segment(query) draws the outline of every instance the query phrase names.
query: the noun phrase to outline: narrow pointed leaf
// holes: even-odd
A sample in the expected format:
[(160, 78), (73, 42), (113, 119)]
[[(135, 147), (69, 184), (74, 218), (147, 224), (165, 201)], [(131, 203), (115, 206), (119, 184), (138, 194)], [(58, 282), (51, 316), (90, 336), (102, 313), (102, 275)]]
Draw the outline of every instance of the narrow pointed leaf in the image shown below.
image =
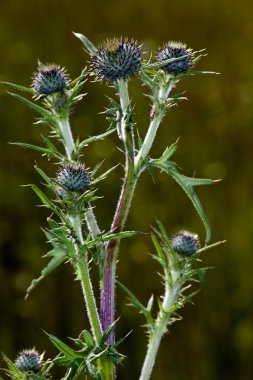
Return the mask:
[(14, 93), (11, 93), (9, 94), (15, 98), (28, 106), (38, 113), (42, 115), (45, 119), (53, 121), (53, 117), (51, 113), (44, 108), (25, 98), (19, 95)]
[(172, 176), (185, 192), (188, 196), (195, 208), (205, 228), (206, 232), (206, 242), (210, 241), (211, 235), (211, 228), (208, 219), (206, 215), (199, 199), (194, 191), (194, 186), (203, 185), (209, 185), (213, 183), (213, 181), (209, 179), (203, 179), (191, 178), (184, 175), (177, 171), (174, 164), (169, 161), (165, 161), (161, 159), (149, 161), (154, 165), (163, 170), (168, 174)]
[(92, 55), (95, 55), (97, 52), (97, 48), (95, 47), (91, 41), (89, 41), (87, 37), (79, 33), (77, 33), (73, 32), (74, 35), (83, 43), (85, 47), (87, 52)]
[(118, 164), (114, 166), (108, 170), (104, 173), (102, 174), (98, 177), (91, 181), (93, 182), (90, 182), (94, 185), (95, 184), (102, 180), (103, 180), (117, 167), (118, 167), (119, 164)]
[(47, 154), (49, 156), (55, 157), (56, 155), (54, 151), (52, 151), (49, 149), (42, 147), (30, 144), (18, 142), (12, 142), (9, 144), (18, 146), (20, 147), (30, 149), (39, 152), (43, 154)]
[(54, 249), (50, 251), (50, 253), (53, 257), (52, 258), (49, 262), (44, 268), (41, 272), (41, 275), (37, 278), (33, 280), (32, 281), (26, 292), (26, 299), (30, 294), (41, 281), (43, 280), (58, 267), (66, 260), (66, 254), (61, 250)]
[(28, 94), (34, 95), (35, 93), (35, 92), (32, 88), (26, 87), (19, 85), (9, 82), (0, 82), (3, 84), (18, 91), (24, 92)]
[(96, 136), (91, 136), (91, 137), (84, 140), (78, 145), (78, 149), (80, 150), (84, 147), (88, 145), (92, 142), (96, 142), (97, 141), (102, 140), (106, 137), (114, 132), (115, 132), (116, 128), (112, 128), (114, 129), (110, 129), (104, 133)]
[(84, 358), (84, 354), (83, 356), (81, 353), (74, 350), (63, 342), (60, 339), (53, 335), (49, 334), (48, 335), (48, 336), (53, 345), (63, 354), (65, 355), (66, 359), (73, 359), (80, 358)]

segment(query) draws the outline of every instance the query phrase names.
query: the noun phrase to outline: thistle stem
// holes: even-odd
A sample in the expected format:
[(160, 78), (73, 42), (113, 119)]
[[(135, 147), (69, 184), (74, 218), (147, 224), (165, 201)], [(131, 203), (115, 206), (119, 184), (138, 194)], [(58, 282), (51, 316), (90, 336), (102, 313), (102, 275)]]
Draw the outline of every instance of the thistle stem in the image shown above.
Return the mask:
[(167, 104), (166, 106), (167, 99), (171, 91), (175, 85), (175, 80), (171, 80), (169, 83), (161, 86), (158, 93), (156, 101), (154, 104), (150, 124), (143, 143), (138, 153), (135, 158), (135, 166), (137, 170), (141, 170), (141, 167), (146, 158), (149, 153), (154, 141), (157, 131), (162, 120), (166, 112)]
[(65, 116), (65, 117), (58, 122), (59, 128), (64, 142), (65, 152), (66, 150), (66, 155), (69, 160), (71, 160), (72, 154), (72, 153), (76, 153), (76, 149), (75, 144), (73, 138), (68, 115)]
[[(88, 316), (92, 331), (96, 344), (99, 344), (100, 340), (102, 336), (102, 330), (97, 309), (96, 303), (89, 274), (89, 270), (87, 256), (87, 252), (79, 248), (78, 242), (75, 244), (76, 252), (76, 263), (75, 263), (80, 281), (85, 301)], [(80, 216), (76, 215), (77, 216), (72, 217), (70, 221), (78, 240), (81, 245), (85, 244), (84, 243), (82, 232)]]
[[(130, 102), (128, 91), (128, 80), (118, 80), (117, 84), (121, 107), (120, 137), (122, 138), (125, 148), (125, 155), (126, 159), (125, 170), (125, 175), (119, 199), (113, 221), (111, 227), (111, 232), (119, 232), (123, 230), (129, 211), (137, 180), (134, 168), (134, 137), (132, 128)], [(118, 252), (119, 248), (120, 240), (112, 240), (108, 242), (104, 269), (103, 282), (101, 292), (101, 307), (102, 327), (104, 332), (114, 321), (115, 311), (115, 293), (116, 265)], [(112, 333), (108, 336), (107, 343), (112, 345), (115, 341), (115, 335), (113, 330)]]
[(166, 280), (165, 293), (162, 305), (162, 309), (158, 314), (153, 331), (152, 331), (149, 339), (148, 348), (143, 365), (141, 373), (139, 380), (149, 380), (152, 372), (158, 351), (163, 335), (166, 333), (167, 327), (171, 314), (169, 310), (174, 304), (179, 295), (179, 291), (180, 287), (177, 282), (180, 273), (178, 270), (177, 272), (173, 271), (172, 276), (173, 280), (173, 284), (170, 288), (168, 277)]
[[(119, 80), (118, 86), (122, 115), (120, 129), (120, 135), (124, 143), (125, 147), (126, 164), (125, 169), (125, 176), (119, 199), (111, 228), (112, 232), (119, 232), (123, 230), (130, 208), (136, 185), (139, 177), (142, 171), (143, 164), (152, 146), (156, 133), (166, 111), (167, 106), (166, 102), (170, 92), (174, 85), (174, 82), (161, 85), (156, 103), (155, 115), (151, 122), (142, 146), (136, 157), (134, 159), (134, 139), (131, 122), (130, 103), (128, 92), (127, 81)], [(104, 332), (114, 321), (115, 309), (115, 293), (116, 265), (120, 241), (121, 239), (109, 241), (107, 248), (106, 262), (104, 269), (104, 277), (103, 286), (101, 294), (101, 305), (102, 327)], [(115, 335), (113, 331), (108, 337), (107, 343), (112, 345), (115, 341)]]
[[(77, 259), (76, 264), (78, 275), (80, 280), (88, 315), (89, 320), (95, 341), (98, 345), (102, 335), (102, 330), (99, 317), (90, 277), (87, 257), (87, 253), (85, 252), (76, 244), (75, 246)], [(68, 115), (66, 114), (64, 119), (61, 120), (58, 124), (63, 140), (64, 145), (67, 157), (70, 161), (72, 158), (72, 154), (76, 153), (76, 149), (69, 121)], [(78, 214), (70, 218), (70, 221), (79, 241), (82, 246), (84, 243), (82, 232), (82, 227), (80, 217)], [(96, 220), (91, 207), (89, 206), (87, 213), (91, 224), (92, 222), (92, 228), (96, 227), (96, 231), (100, 230), (97, 225)]]

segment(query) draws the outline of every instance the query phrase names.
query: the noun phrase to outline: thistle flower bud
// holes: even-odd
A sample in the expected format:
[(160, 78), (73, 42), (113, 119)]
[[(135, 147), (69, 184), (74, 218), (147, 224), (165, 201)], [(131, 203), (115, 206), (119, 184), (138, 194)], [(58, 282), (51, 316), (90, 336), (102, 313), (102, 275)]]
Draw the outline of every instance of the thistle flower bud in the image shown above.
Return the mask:
[(30, 349), (32, 350), (24, 350), (19, 353), (15, 362), (16, 367), (22, 372), (26, 372), (31, 371), (35, 373), (39, 372), (41, 368), (42, 358), (43, 360), (43, 354), (41, 355), (34, 349)]
[(196, 234), (191, 233), (187, 231), (180, 231), (180, 232), (174, 235), (171, 239), (171, 244), (175, 252), (182, 255), (190, 256), (196, 253), (199, 248), (199, 244), (198, 235)]
[(91, 70), (96, 76), (98, 80), (105, 80), (114, 81), (118, 79), (126, 79), (140, 71), (141, 67), (141, 63), (142, 59), (140, 58), (141, 50), (133, 40), (129, 41), (126, 39), (118, 39), (114, 38), (103, 43), (98, 49), (95, 55), (92, 57)]
[(89, 172), (88, 171), (82, 164), (78, 163), (73, 163), (62, 167), (57, 176), (57, 181), (68, 190), (72, 192), (76, 192), (83, 193), (86, 191), (89, 186), (90, 182)]
[(33, 78), (32, 87), (38, 94), (43, 95), (48, 95), (59, 92), (64, 90), (69, 81), (66, 73), (64, 69), (58, 66), (53, 64), (47, 65), (39, 64), (39, 70), (34, 74)]
[[(187, 72), (193, 65), (192, 54), (192, 50), (186, 48), (186, 45), (180, 42), (176, 42), (172, 41), (165, 44), (163, 48), (159, 49), (157, 56), (157, 61), (161, 63), (162, 69), (166, 72), (176, 75)], [(178, 58), (183, 57), (182, 59), (166, 64), (163, 67), (162, 62), (172, 58)]]

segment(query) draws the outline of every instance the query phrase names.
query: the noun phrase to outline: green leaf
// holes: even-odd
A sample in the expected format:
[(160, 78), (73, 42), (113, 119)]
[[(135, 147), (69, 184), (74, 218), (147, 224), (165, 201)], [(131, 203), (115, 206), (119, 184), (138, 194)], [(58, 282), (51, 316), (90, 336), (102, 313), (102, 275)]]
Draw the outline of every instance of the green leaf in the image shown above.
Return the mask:
[(30, 149), (39, 152), (43, 154), (47, 154), (47, 155), (52, 157), (56, 157), (56, 153), (53, 151), (49, 149), (30, 144), (18, 142), (12, 142), (9, 144), (18, 146), (20, 147)]
[(145, 307), (135, 296), (129, 289), (124, 286), (121, 282), (117, 281), (117, 282), (121, 289), (125, 292), (133, 306), (137, 308), (145, 317), (149, 325), (149, 326), (153, 326), (154, 322), (154, 321), (151, 315), (150, 310)]
[(162, 158), (158, 159), (164, 162), (170, 159), (173, 154), (174, 154), (177, 149), (177, 145), (178, 139), (176, 142), (172, 144), (168, 147), (167, 146), (161, 157)]
[[(122, 231), (124, 232), (114, 233), (109, 233), (102, 235), (101, 239), (104, 241), (114, 240), (124, 238), (132, 237), (137, 235), (142, 234), (142, 232), (134, 231)], [(92, 241), (91, 242), (92, 244)]]
[(194, 178), (188, 177), (182, 174), (177, 170), (175, 165), (173, 162), (165, 160), (161, 158), (157, 160), (150, 160), (151, 164), (161, 169), (171, 176), (181, 187), (185, 192), (188, 196), (195, 208), (198, 214), (202, 221), (206, 231), (206, 242), (210, 241), (211, 235), (211, 228), (208, 219), (206, 215), (199, 199), (194, 191), (194, 186), (205, 185), (211, 185), (214, 181), (210, 179), (206, 179)]
[(102, 174), (98, 177), (92, 180), (91, 183), (93, 185), (97, 183), (102, 180), (103, 180), (117, 167), (118, 167), (119, 164), (118, 164), (114, 166), (108, 170), (104, 173)]
[(33, 184), (24, 185), (32, 188), (32, 189), (36, 194), (42, 202), (44, 206), (54, 211), (56, 210), (56, 207), (53, 202), (49, 200), (49, 199), (44, 193), (44, 192), (35, 185)]
[(54, 249), (47, 253), (52, 256), (53, 256), (51, 260), (49, 262), (44, 268), (41, 272), (41, 275), (37, 278), (32, 280), (32, 281), (30, 285), (27, 289), (25, 298), (27, 298), (37, 285), (43, 280), (58, 267), (66, 260), (66, 255), (64, 251), (62, 250)]
[(192, 70), (185, 74), (186, 75), (193, 76), (196, 75), (204, 75), (208, 74), (213, 75), (218, 75), (221, 73), (210, 71), (198, 71)]
[(86, 49), (85, 49), (89, 54), (93, 56), (94, 55), (97, 53), (97, 49), (93, 44), (91, 41), (89, 41), (87, 37), (79, 33), (77, 33), (73, 32), (73, 33), (84, 45)]
[(215, 248), (218, 246), (226, 243), (226, 240), (222, 240), (224, 241), (220, 241), (209, 245), (204, 246), (204, 247), (199, 249), (197, 252), (199, 254), (204, 252), (210, 249)]
[(24, 92), (28, 94), (35, 95), (35, 91), (32, 88), (26, 87), (19, 85), (9, 82), (0, 82), (1, 83), (5, 85), (18, 91)]
[(10, 93), (10, 95), (28, 106), (38, 113), (42, 115), (44, 119), (50, 121), (54, 121), (53, 115), (47, 110), (44, 108), (25, 98), (19, 95), (14, 93)]
[(171, 174), (172, 176), (176, 181), (182, 188), (188, 196), (193, 204), (203, 223), (205, 227), (206, 231), (206, 242), (209, 242), (211, 238), (211, 228), (207, 217), (200, 201), (193, 189), (193, 186), (205, 184), (205, 185), (209, 185), (213, 183), (214, 182), (210, 179), (193, 179), (185, 176), (177, 171), (172, 169)]
[(48, 335), (50, 340), (55, 347), (63, 354), (64, 354), (66, 359), (75, 359), (79, 358), (83, 359), (84, 357), (85, 356), (81, 353), (74, 350), (63, 342), (60, 339), (53, 335), (49, 334), (46, 334)]
[(21, 373), (12, 361), (7, 357), (3, 354), (3, 357), (8, 366), (9, 370), (7, 371), (12, 379), (26, 380), (26, 375)]
[(95, 346), (95, 344), (94, 340), (92, 336), (89, 332), (90, 331), (84, 330), (83, 330), (80, 335), (80, 339), (81, 339), (86, 343), (89, 348), (90, 346), (90, 348)]
[(77, 147), (79, 151), (86, 146), (88, 146), (91, 142), (95, 142), (103, 139), (108, 136), (114, 132), (115, 132), (116, 128), (113, 128), (101, 134), (96, 136), (92, 136), (82, 141)]

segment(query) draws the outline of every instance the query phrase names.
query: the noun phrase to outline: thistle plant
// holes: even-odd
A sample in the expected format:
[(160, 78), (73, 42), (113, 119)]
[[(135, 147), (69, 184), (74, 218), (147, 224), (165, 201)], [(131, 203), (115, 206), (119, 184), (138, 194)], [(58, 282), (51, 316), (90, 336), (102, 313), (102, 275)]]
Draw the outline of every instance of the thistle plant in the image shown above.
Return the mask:
[[(8, 367), (7, 374), (13, 379), (22, 380), (28, 378), (44, 380), (52, 377), (53, 366), (62, 366), (66, 368), (65, 380), (75, 379), (84, 374), (98, 380), (117, 379), (116, 366), (125, 358), (119, 351), (119, 347), (127, 337), (118, 337), (115, 298), (116, 286), (120, 287), (132, 304), (143, 315), (148, 338), (147, 348), (139, 379), (148, 380), (151, 376), (161, 340), (171, 324), (180, 318), (178, 311), (196, 294), (189, 289), (193, 282), (202, 281), (206, 268), (199, 267), (203, 252), (224, 242), (208, 244), (211, 238), (211, 229), (206, 215), (199, 199), (195, 192), (195, 187), (214, 184), (215, 180), (185, 176), (172, 159), (179, 142), (170, 142), (160, 157), (152, 157), (151, 150), (159, 128), (168, 110), (186, 98), (174, 92), (177, 83), (187, 76), (213, 73), (206, 71), (194, 71), (194, 67), (203, 55), (204, 51), (195, 51), (178, 42), (168, 42), (153, 55), (154, 59), (144, 60), (141, 47), (133, 40), (117, 38), (107, 40), (97, 47), (83, 35), (74, 33), (80, 39), (88, 55), (88, 65), (77, 78), (71, 80), (64, 69), (55, 64), (39, 64), (29, 87), (3, 82), (11, 89), (22, 92), (25, 96), (15, 93), (10, 94), (40, 115), (37, 124), (43, 123), (49, 127), (49, 135), (41, 137), (43, 145), (37, 146), (27, 143), (13, 143), (20, 147), (31, 149), (50, 159), (58, 168), (53, 178), (36, 165), (34, 170), (42, 177), (45, 190), (35, 184), (28, 185), (38, 196), (43, 206), (50, 210), (44, 235), (52, 248), (47, 254), (49, 261), (39, 277), (33, 280), (27, 290), (27, 296), (44, 279), (63, 263), (69, 263), (80, 283), (89, 324), (70, 345), (50, 333), (48, 337), (58, 352), (54, 359), (43, 361), (43, 355), (39, 355), (36, 350), (23, 350), (14, 362), (5, 357)], [(130, 238), (141, 232), (125, 231), (125, 224), (131, 208), (131, 204), (141, 173), (157, 169), (166, 173), (179, 184), (192, 203), (205, 228), (206, 236), (202, 248), (197, 234), (183, 230), (171, 236), (158, 220), (150, 233), (154, 248), (153, 258), (160, 264), (164, 291), (156, 301), (152, 295), (145, 306), (139, 301), (136, 295), (116, 278), (117, 263), (120, 259), (120, 243), (122, 238)], [(112, 222), (107, 231), (102, 231), (96, 218), (94, 205), (103, 190), (103, 182), (115, 168), (102, 172), (102, 162), (89, 169), (83, 159), (83, 153), (89, 144), (110, 137), (112, 133), (117, 134), (123, 157), (122, 165), (124, 177)], [(115, 95), (105, 112), (110, 125), (102, 133), (81, 141), (73, 136), (70, 123), (70, 116), (76, 103), (83, 99), (82, 89), (90, 78), (94, 81), (103, 81), (114, 89)], [(150, 122), (142, 139), (138, 132), (138, 127), (134, 121), (134, 109), (129, 92), (128, 85), (130, 80), (140, 81), (150, 102)], [(96, 285), (90, 271), (90, 267), (95, 267), (99, 275), (100, 301), (95, 299), (93, 290)]]

